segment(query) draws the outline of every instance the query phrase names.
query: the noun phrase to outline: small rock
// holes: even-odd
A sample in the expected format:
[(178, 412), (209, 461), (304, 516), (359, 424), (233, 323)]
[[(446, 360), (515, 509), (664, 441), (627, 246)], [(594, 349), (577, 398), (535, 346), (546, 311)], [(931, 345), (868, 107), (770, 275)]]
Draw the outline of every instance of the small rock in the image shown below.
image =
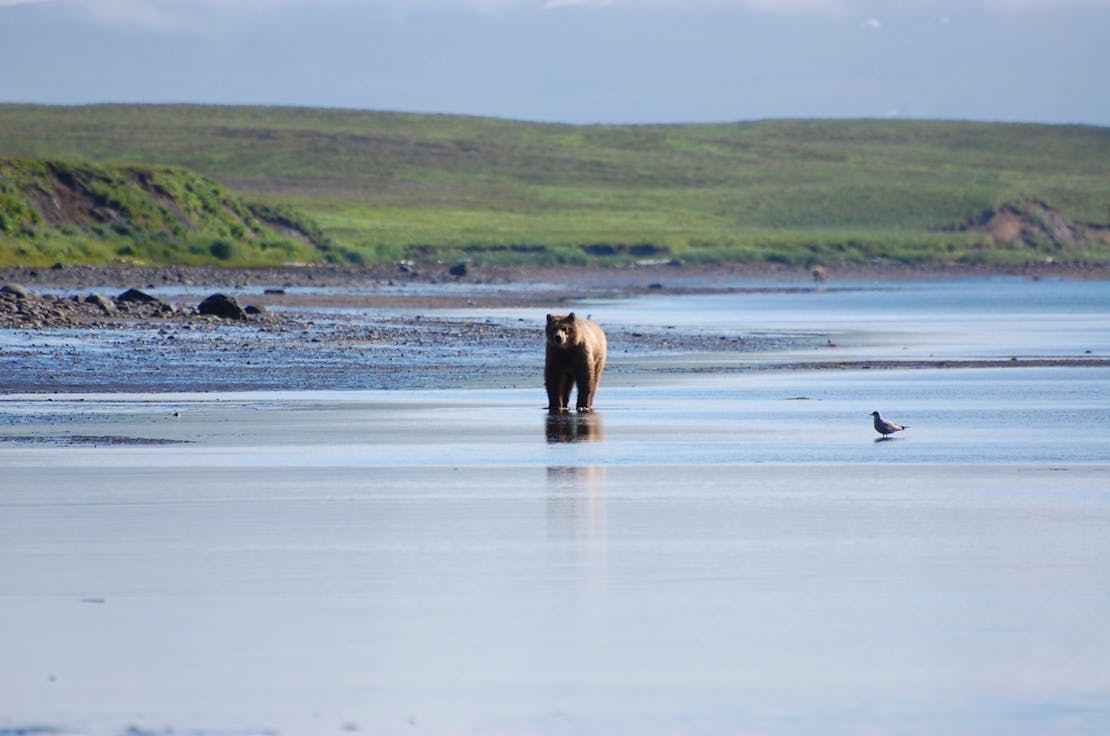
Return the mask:
[(0, 293), (8, 293), (16, 295), (19, 298), (27, 298), (29, 295), (28, 289), (18, 284), (10, 283), (0, 287)]
[(253, 305), (247, 305), (244, 309), (245, 313), (249, 315), (262, 315), (267, 313), (264, 307)]
[(466, 276), (468, 272), (468, 265), (464, 262), (452, 266), (449, 270), (450, 275), (458, 277)]
[(117, 308), (115, 304), (111, 299), (99, 294), (91, 294), (86, 297), (85, 302), (91, 304), (98, 306), (105, 314), (111, 314), (116, 312)]

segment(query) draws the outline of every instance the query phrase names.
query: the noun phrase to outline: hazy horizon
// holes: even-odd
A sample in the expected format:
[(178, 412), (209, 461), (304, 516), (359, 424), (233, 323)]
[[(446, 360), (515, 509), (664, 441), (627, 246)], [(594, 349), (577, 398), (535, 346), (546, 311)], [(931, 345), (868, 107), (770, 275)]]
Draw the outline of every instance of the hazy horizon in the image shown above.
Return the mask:
[(787, 118), (895, 118), (1110, 125), (1110, 52), (1103, 36), (1110, 25), (1110, 0), (918, 0), (893, 6), (872, 0), (320, 0), (0, 0), (0, 101), (68, 105), (106, 103), (178, 103), (291, 106), (468, 115), (553, 123), (695, 123)]

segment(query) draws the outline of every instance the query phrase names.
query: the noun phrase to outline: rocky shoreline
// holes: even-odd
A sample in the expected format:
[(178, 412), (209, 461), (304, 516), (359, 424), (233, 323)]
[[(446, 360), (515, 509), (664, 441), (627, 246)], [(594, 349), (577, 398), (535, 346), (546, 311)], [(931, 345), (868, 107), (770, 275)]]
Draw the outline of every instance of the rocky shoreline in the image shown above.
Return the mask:
[[(448, 385), (508, 386), (542, 384), (543, 328), (541, 321), (516, 317), (541, 310), (564, 311), (580, 300), (663, 292), (677, 294), (853, 288), (836, 285), (850, 274), (832, 272), (818, 284), (808, 272), (789, 269), (658, 265), (626, 268), (478, 266), (466, 269), (401, 263), (358, 269), (324, 266), (253, 269), (125, 265), (0, 269), (0, 392), (115, 391), (191, 391), (277, 389), (433, 388)], [(718, 355), (735, 364), (735, 355), (793, 347), (823, 348), (824, 339), (757, 334), (736, 334), (606, 325), (612, 357), (610, 375), (658, 364), (680, 354)], [(939, 277), (937, 270), (882, 270), (850, 273), (855, 278)], [(807, 367), (880, 367), (842, 363), (831, 354)], [(472, 316), (482, 308), (500, 308), (496, 319)], [(1084, 272), (1060, 275), (1094, 277)], [(738, 276), (749, 285), (736, 286)]]
[[(992, 275), (1017, 275), (1035, 279), (1047, 276), (1110, 279), (1110, 267), (1048, 263), (1019, 265), (1009, 269), (947, 265), (911, 266), (878, 263), (836, 268), (802, 269), (773, 264), (689, 264), (655, 263), (632, 266), (419, 264), (402, 262), (361, 267), (323, 264), (241, 268), (208, 266), (142, 265), (125, 263), (56, 265), (52, 267), (7, 267), (0, 270), (0, 328), (33, 329), (126, 326), (137, 321), (203, 321), (224, 318), (270, 321), (282, 319), (266, 313), (266, 304), (336, 306), (341, 298), (303, 295), (290, 300), (283, 289), (341, 287), (360, 288), (359, 305), (501, 306), (555, 303), (571, 299), (623, 296), (665, 289), (672, 293), (707, 293), (734, 290), (723, 282), (740, 277), (773, 280), (787, 279), (803, 285), (810, 281), (834, 288), (838, 279), (947, 278)], [(214, 316), (179, 300), (164, 301), (144, 294), (143, 289), (210, 288), (212, 294), (227, 293), (233, 301), (237, 292), (266, 290), (252, 297), (255, 303)], [(415, 289), (406, 294), (404, 286), (433, 287), (445, 284), (463, 288), (450, 292)], [(491, 287), (524, 286), (528, 288), (501, 289)]]
[[(571, 299), (638, 294), (663, 289), (679, 293), (724, 291), (717, 281), (738, 274), (736, 267), (673, 266), (662, 264), (638, 267), (528, 266), (476, 266), (400, 262), (359, 268), (325, 265), (251, 268), (225, 268), (210, 266), (146, 266), (118, 263), (99, 265), (82, 264), (44, 268), (18, 267), (0, 270), (0, 328), (26, 329), (127, 327), (137, 322), (202, 322), (222, 319), (282, 322), (287, 316), (267, 313), (266, 306), (276, 304), (288, 308), (311, 306), (317, 308), (387, 306), (497, 306), (557, 304)], [(233, 304), (223, 311), (206, 311), (200, 303), (187, 303), (179, 296), (165, 300), (147, 294), (144, 290), (195, 292), (197, 288), (213, 291), (209, 297), (229, 298)], [(799, 275), (808, 279), (806, 273), (763, 267), (742, 273), (761, 276)], [(353, 292), (339, 295), (314, 290), (349, 288)], [(252, 299), (239, 310), (237, 299)], [(285, 289), (299, 289), (294, 297)]]
[(1110, 279), (1110, 265), (1046, 261), (1016, 263), (1009, 266), (947, 263), (908, 265), (882, 261), (809, 267), (800, 267), (771, 263), (730, 263), (708, 264), (656, 261), (617, 265), (418, 263), (405, 261), (364, 266), (325, 264), (301, 264), (261, 267), (149, 265), (120, 262), (101, 264), (56, 264), (50, 267), (16, 266), (0, 268), (0, 283), (19, 283), (23, 285), (78, 288), (104, 284), (128, 284), (133, 286), (208, 285), (230, 288), (261, 284), (293, 286), (343, 286), (376, 283), (452, 283), (493, 284), (554, 282), (620, 285), (637, 288), (660, 282), (701, 280), (725, 277), (748, 276), (755, 278), (814, 277), (834, 281), (839, 278), (915, 278), (1002, 275)]
[[(223, 319), (278, 323), (286, 318), (267, 313), (265, 305), (312, 306), (418, 304), (445, 306), (452, 302), (469, 304), (504, 304), (511, 296), (496, 290), (469, 290), (448, 294), (425, 290), (410, 294), (397, 291), (397, 287), (414, 286), (434, 287), (446, 284), (479, 287), (565, 280), (566, 272), (535, 268), (484, 268), (479, 270), (440, 265), (422, 266), (402, 263), (363, 268), (324, 266), (302, 266), (232, 269), (215, 267), (145, 266), (122, 264), (57, 266), (46, 269), (23, 267), (0, 269), (0, 328), (22, 329), (127, 327), (137, 322), (207, 322)], [(578, 295), (640, 291), (655, 286), (628, 272), (613, 275), (592, 269), (567, 280), (579, 282), (572, 289)], [(222, 300), (224, 309), (204, 309), (204, 302), (187, 303), (178, 298), (165, 300), (149, 295), (144, 290), (174, 291), (176, 286), (183, 290), (212, 289), (208, 299)], [(307, 288), (349, 287), (361, 289), (359, 297), (329, 297), (311, 293), (290, 297), (285, 288)], [(560, 301), (561, 296), (551, 296), (551, 285), (512, 292), (511, 299), (516, 302)], [(265, 291), (253, 296), (253, 301), (240, 307), (235, 293)], [(562, 284), (557, 288), (562, 294), (568, 288)]]
[[(559, 273), (527, 270), (528, 282), (523, 271), (470, 273), (465, 282), (445, 268), (430, 271), (399, 264), (375, 269), (304, 268), (231, 270), (203, 268), (75, 267), (0, 271), (0, 329), (9, 333), (0, 345), (0, 392), (111, 391), (191, 391), (275, 389), (432, 388), (453, 385), (513, 386), (542, 382), (543, 324), (511, 316), (493, 320), (422, 313), (437, 308), (552, 307), (583, 297), (632, 293), (657, 289), (657, 277), (644, 270), (634, 276), (595, 270), (572, 285), (555, 280)], [(634, 330), (610, 326), (611, 352), (632, 358), (673, 353), (765, 350), (781, 342), (772, 337)], [(226, 312), (206, 308), (212, 301), (222, 302)]]
[(9, 283), (0, 286), (0, 328), (35, 330), (54, 328), (108, 328), (138, 321), (185, 322), (189, 321), (248, 320), (263, 321), (269, 318), (264, 309), (253, 305), (240, 306), (235, 298), (215, 293), (195, 306), (166, 302), (135, 288), (130, 288), (112, 297), (92, 291), (86, 295), (56, 295), (32, 292), (20, 284)]

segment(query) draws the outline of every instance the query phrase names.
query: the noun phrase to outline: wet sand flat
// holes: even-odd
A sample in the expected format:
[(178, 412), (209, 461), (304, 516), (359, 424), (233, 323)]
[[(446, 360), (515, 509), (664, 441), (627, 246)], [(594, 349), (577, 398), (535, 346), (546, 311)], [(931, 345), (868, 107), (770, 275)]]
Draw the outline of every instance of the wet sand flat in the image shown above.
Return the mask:
[[(0, 504), (3, 583), (0, 611), (0, 727), (63, 733), (433, 733), (437, 734), (680, 733), (1100, 733), (1110, 726), (1110, 457), (1110, 373), (1099, 367), (1004, 370), (789, 372), (692, 376), (609, 387), (595, 415), (546, 415), (540, 389), (414, 391), (12, 395), (3, 397), (5, 490)], [(907, 433), (878, 443), (867, 413), (896, 399)]]

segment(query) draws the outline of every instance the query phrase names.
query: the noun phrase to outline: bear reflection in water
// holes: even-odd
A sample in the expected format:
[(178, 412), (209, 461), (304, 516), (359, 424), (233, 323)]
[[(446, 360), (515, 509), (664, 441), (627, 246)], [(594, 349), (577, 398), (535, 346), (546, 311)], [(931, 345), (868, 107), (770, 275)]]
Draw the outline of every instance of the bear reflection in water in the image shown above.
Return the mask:
[(582, 562), (587, 569), (600, 571), (604, 566), (604, 548), (593, 545), (604, 541), (607, 530), (607, 470), (606, 466), (592, 465), (588, 466), (551, 466), (547, 468), (546, 518), (548, 534), (553, 538), (562, 539), (573, 538), (585, 541), (585, 545), (575, 545), (574, 551), (585, 555)]
[(582, 414), (571, 414), (556, 410), (548, 412), (545, 425), (546, 438), (548, 443), (566, 443), (604, 441), (603, 427), (600, 415), (596, 413)]

